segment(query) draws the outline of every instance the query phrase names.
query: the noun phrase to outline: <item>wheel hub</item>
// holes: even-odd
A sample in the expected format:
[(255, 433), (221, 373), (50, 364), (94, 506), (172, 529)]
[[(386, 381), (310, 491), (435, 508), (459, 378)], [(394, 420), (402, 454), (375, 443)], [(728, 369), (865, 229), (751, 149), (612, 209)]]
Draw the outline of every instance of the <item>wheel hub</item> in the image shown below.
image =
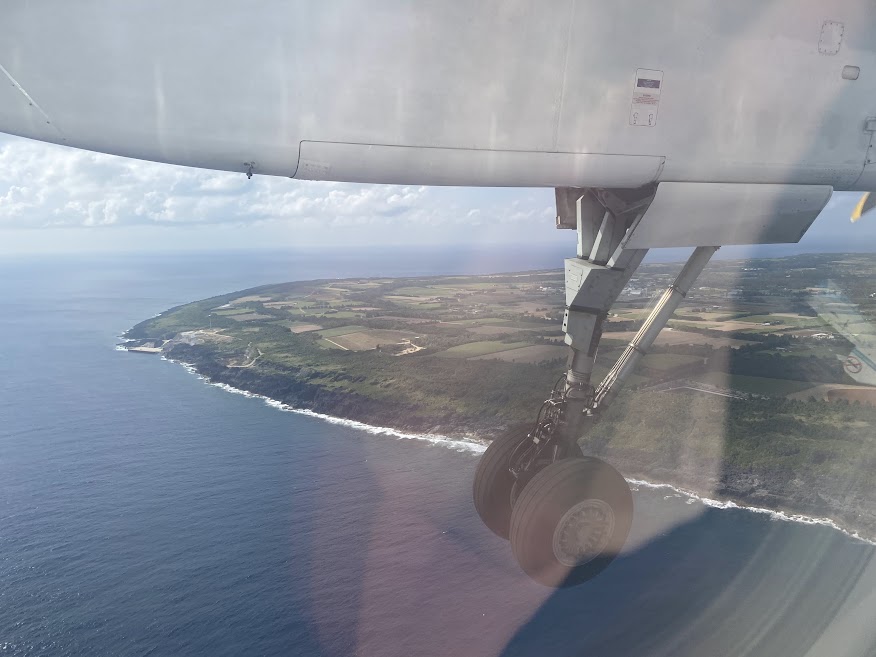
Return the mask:
[(604, 552), (614, 531), (615, 523), (615, 515), (610, 505), (602, 500), (596, 499), (587, 499), (573, 506), (563, 515), (556, 527), (553, 538), (553, 552), (558, 561), (567, 567), (575, 567), (588, 563)]

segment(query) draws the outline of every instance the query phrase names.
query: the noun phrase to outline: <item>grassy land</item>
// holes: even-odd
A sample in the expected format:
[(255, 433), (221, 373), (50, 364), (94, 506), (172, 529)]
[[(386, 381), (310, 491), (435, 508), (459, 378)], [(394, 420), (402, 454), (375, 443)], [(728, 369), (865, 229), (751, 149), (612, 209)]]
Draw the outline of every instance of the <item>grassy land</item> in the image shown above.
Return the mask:
[(348, 325), (350, 326), (345, 326), (317, 331), (317, 333), (320, 337), (329, 338), (340, 336), (365, 330), (368, 327), (357, 325)]
[(702, 382), (717, 386), (754, 394), (778, 396), (782, 396), (811, 388), (816, 384), (809, 382), (733, 374), (729, 374), (721, 372), (709, 372), (697, 378)]
[(789, 327), (802, 328), (821, 328), (825, 327), (825, 323), (818, 318), (802, 317), (790, 317), (786, 315), (780, 315), (761, 314), (759, 315), (752, 315), (740, 317), (737, 321), (761, 324), (768, 322), (777, 326), (782, 325)]
[(445, 323), (462, 326), (471, 326), (494, 325), (507, 323), (508, 320), (504, 320), (501, 318), (486, 317), (488, 318), (462, 319), (449, 320)]
[(653, 353), (645, 356), (642, 360), (642, 366), (657, 370), (670, 370), (678, 367), (701, 362), (702, 358), (694, 356), (669, 353)]
[(527, 342), (516, 342), (506, 343), (495, 341), (478, 341), (455, 346), (437, 354), (439, 357), (448, 358), (470, 358), (518, 348), (528, 346)]
[[(165, 340), (212, 325), (214, 331), (170, 342), (172, 352), (223, 380), (305, 407), (373, 422), (426, 430), (493, 432), (512, 423), (529, 421), (565, 367), (566, 348), (557, 339), (564, 306), (564, 283), (561, 271), (491, 277), (467, 276), (283, 283), (223, 295), (174, 308), (133, 328), (126, 337), (148, 341)], [(841, 270), (824, 263), (814, 269), (807, 260), (787, 278), (787, 265), (773, 279), (764, 274), (744, 278), (763, 288), (790, 291), (764, 301), (727, 299), (726, 292), (742, 264), (717, 263), (714, 273), (706, 272), (703, 290), (689, 296), (673, 324), (686, 330), (669, 332), (655, 344), (628, 385), (646, 387), (682, 375), (785, 403), (781, 397), (819, 384), (848, 382), (840, 360), (851, 348), (844, 340), (820, 341), (785, 336), (791, 326), (813, 326), (821, 320), (803, 314), (803, 290), (816, 289), (827, 271), (834, 281), (847, 281), (863, 314), (870, 311), (871, 272), (859, 263)], [(721, 426), (743, 427), (754, 435), (773, 436), (783, 421), (795, 432), (800, 424), (781, 406), (781, 422), (757, 399), (737, 403), (716, 396), (699, 406), (702, 417), (694, 421), (677, 396), (641, 394), (623, 422), (605, 424), (614, 449), (638, 450), (652, 458), (670, 458), (662, 451), (675, 449), (658, 424), (678, 430), (683, 419), (695, 428), (714, 412), (709, 431), (718, 435)], [(745, 442), (742, 428), (736, 439), (722, 445), (720, 454), (733, 456), (734, 463), (796, 463), (796, 452), (786, 458)], [(637, 329), (623, 324), (617, 332), (605, 332), (593, 378), (599, 381)], [(636, 285), (660, 289), (671, 283), (674, 268), (648, 265)], [(619, 300), (613, 321), (633, 323), (644, 314), (647, 298)], [(638, 404), (649, 401), (662, 410), (651, 415), (649, 431), (636, 424)], [(825, 412), (825, 402), (795, 401), (795, 418)], [(826, 442), (817, 449), (839, 459), (846, 459), (839, 442)], [(717, 451), (706, 443), (688, 446), (697, 459)], [(254, 348), (263, 354), (251, 368), (226, 368), (246, 361)], [(870, 427), (865, 411), (848, 410), (841, 424), (860, 414), (859, 421)], [(782, 449), (810, 449), (784, 440)], [(679, 417), (667, 417), (663, 407), (674, 408)], [(500, 334), (469, 330), (486, 326)], [(746, 408), (758, 411), (748, 418)]]
[(472, 357), (471, 360), (497, 359), (507, 362), (518, 363), (539, 363), (547, 361), (564, 360), (568, 355), (568, 350), (565, 346), (553, 345), (528, 345), (517, 348)]
[[(717, 488), (746, 500), (758, 490), (774, 496), (755, 502), (767, 506), (776, 499), (789, 500), (788, 508), (841, 518), (852, 508), (854, 520), (871, 516), (876, 529), (876, 495), (871, 484), (876, 461), (876, 409), (854, 402), (783, 398), (818, 385), (850, 383), (841, 363), (853, 346), (826, 318), (812, 316), (816, 302), (840, 289), (846, 298), (826, 304), (852, 320), (856, 332), (873, 334), (867, 317), (876, 317), (872, 256), (809, 256), (781, 260), (717, 261), (708, 268), (672, 322), (684, 331), (664, 332), (627, 384), (642, 389), (624, 392), (586, 441), (586, 451), (608, 457), (623, 469), (709, 490)], [(144, 343), (166, 343), (172, 356), (194, 364), (206, 376), (301, 407), (369, 422), (420, 431), (493, 434), (512, 424), (528, 423), (565, 367), (559, 328), (564, 306), (564, 282), (561, 270), (490, 276), (442, 276), (425, 278), (328, 280), (277, 284), (226, 294), (173, 308), (132, 328), (125, 337)], [(645, 265), (634, 283), (648, 293), (620, 299), (612, 311), (612, 328), (601, 342), (593, 379), (599, 382), (632, 336), (651, 296), (670, 284), (678, 265)], [(654, 384), (682, 377), (752, 394), (740, 400), (689, 391), (662, 392)], [(815, 329), (833, 334), (829, 341), (805, 337)], [(472, 332), (475, 327), (491, 327), (508, 335)], [(252, 367), (228, 367), (250, 362), (255, 349), (262, 354)]]
[(244, 308), (236, 308), (221, 310), (214, 311), (216, 315), (225, 316), (232, 316), (244, 314), (251, 312), (253, 312), (249, 309)]
[(448, 296), (457, 294), (460, 290), (456, 288), (445, 288), (436, 286), (432, 287), (412, 287), (404, 287), (396, 289), (392, 292), (396, 295), (419, 297), (425, 297)]

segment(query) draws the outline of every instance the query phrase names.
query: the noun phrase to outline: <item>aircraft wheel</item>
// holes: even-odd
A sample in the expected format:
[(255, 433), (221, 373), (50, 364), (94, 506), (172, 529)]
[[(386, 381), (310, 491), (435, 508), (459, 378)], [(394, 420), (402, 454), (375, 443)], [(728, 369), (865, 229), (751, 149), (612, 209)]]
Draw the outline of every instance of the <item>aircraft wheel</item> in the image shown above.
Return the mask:
[(516, 480), (508, 470), (510, 458), (513, 451), (527, 436), (527, 430), (509, 432), (494, 439), (483, 453), (476, 470), (473, 485), (473, 496), (475, 509), (485, 525), (499, 537), (507, 539), (509, 535), (511, 512), (511, 494)]
[(568, 459), (551, 464), (535, 475), (519, 496), (511, 514), (510, 537), (512, 550), (523, 571), (537, 581), (550, 587), (569, 587), (585, 582), (604, 570), (620, 551), (629, 533), (633, 515), (632, 494), (626, 481), (612, 466), (596, 458), (585, 457)]
[[(544, 466), (538, 470), (534, 471), (527, 477), (522, 477), (515, 480), (511, 490), (510, 501), (512, 509), (517, 502), (522, 492), (532, 479)], [(576, 443), (568, 448), (569, 450), (563, 459), (570, 458), (582, 458), (583, 454), (580, 448)], [(509, 518), (509, 526), (510, 524), (510, 516)]]

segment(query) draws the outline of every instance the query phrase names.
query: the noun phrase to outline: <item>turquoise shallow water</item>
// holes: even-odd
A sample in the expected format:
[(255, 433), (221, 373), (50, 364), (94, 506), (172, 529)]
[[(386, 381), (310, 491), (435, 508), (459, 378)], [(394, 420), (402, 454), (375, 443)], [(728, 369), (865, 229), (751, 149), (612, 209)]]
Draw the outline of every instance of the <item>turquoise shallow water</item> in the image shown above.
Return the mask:
[(115, 351), (115, 337), (132, 324), (177, 303), (263, 283), (319, 277), (503, 271), (556, 266), (561, 254), (526, 250), (500, 254), (433, 250), (416, 252), (205, 255), (17, 260), (0, 266), (0, 655), (347, 655), (605, 655), (826, 654), (865, 654), (873, 648), (874, 583), (873, 548), (829, 528), (778, 521), (742, 510), (717, 510), (668, 490), (642, 488), (635, 493), (637, 514), (629, 549), (610, 569), (589, 585), (557, 594), (520, 575), (505, 544), (480, 527), (468, 497), (477, 455), (464, 447), (370, 433), (273, 408), (261, 401), (209, 386), (181, 367), (158, 358)]

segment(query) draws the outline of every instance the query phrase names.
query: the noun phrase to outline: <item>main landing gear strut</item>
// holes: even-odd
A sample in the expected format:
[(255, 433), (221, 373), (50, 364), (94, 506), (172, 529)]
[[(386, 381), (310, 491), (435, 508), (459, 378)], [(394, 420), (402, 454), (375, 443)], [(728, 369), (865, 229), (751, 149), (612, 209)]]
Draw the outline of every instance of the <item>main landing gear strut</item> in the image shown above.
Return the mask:
[(666, 323), (718, 247), (696, 247), (673, 284), (666, 291), (603, 381), (596, 387), (590, 381), (606, 314), (647, 253), (647, 248), (631, 248), (632, 236), (654, 197), (655, 187), (632, 190), (603, 190), (567, 188), (556, 189), (558, 227), (578, 229), (577, 257), (565, 260), (566, 309), (563, 324), (566, 344), (571, 347), (567, 370), (543, 404), (531, 431), (497, 437), (485, 452), (477, 468), (473, 488), (475, 506), (483, 522), (496, 534), (510, 540), (513, 553), (524, 572), (547, 586), (574, 586), (594, 577), (616, 557), (629, 534), (633, 513), (632, 493), (626, 481), (609, 463), (582, 455), (577, 439), (591, 430)]

